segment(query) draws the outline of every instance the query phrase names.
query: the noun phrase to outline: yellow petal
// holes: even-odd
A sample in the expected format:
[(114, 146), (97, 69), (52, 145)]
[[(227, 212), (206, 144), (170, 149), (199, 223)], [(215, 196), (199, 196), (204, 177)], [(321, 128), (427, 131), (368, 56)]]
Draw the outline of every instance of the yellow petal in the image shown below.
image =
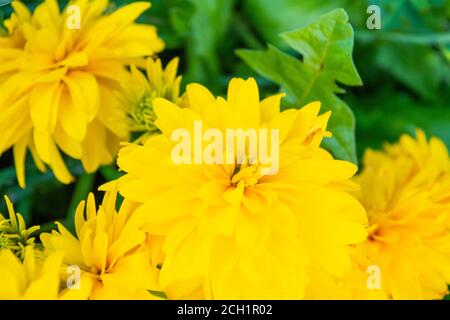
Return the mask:
[(13, 151), (14, 157), (14, 161), (16, 169), (17, 177), (19, 185), (21, 188), (25, 188), (25, 162), (27, 147), (29, 139), (29, 137), (25, 136), (18, 142), (14, 145)]

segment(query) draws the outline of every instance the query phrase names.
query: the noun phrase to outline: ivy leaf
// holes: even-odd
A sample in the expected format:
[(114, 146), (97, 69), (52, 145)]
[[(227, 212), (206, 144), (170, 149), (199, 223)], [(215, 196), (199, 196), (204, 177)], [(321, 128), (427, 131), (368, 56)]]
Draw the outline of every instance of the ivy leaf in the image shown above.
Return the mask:
[(298, 108), (312, 101), (320, 100), (322, 104), (322, 112), (332, 110), (332, 115), (328, 127), (334, 137), (324, 140), (324, 145), (338, 158), (356, 162), (355, 134), (354, 136), (355, 122), (353, 113), (347, 104), (335, 94), (346, 92), (337, 85), (337, 81), (343, 84), (354, 86), (363, 84), (352, 59), (353, 44), (354, 40), (352, 27), (348, 22), (348, 17), (344, 9), (336, 9), (322, 16), (316, 21), (305, 27), (292, 32), (282, 34), (283, 40), (293, 49), (302, 55), (302, 60), (281, 51), (275, 47), (270, 45), (266, 51), (238, 50), (237, 54), (258, 73), (280, 85), (282, 90), (287, 93), (289, 106)]

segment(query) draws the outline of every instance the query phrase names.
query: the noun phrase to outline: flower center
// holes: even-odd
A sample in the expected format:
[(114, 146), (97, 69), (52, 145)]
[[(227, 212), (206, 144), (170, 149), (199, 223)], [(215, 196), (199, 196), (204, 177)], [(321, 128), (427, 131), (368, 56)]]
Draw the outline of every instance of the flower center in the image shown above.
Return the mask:
[(247, 164), (243, 164), (239, 165), (236, 165), (231, 181), (232, 186), (237, 187), (252, 187), (257, 184), (259, 179), (263, 176), (260, 170), (260, 166), (255, 164), (251, 165)]
[(11, 244), (11, 243), (10, 239), (5, 235), (6, 234), (0, 233), (0, 249), (2, 249), (9, 248)]
[(0, 249), (9, 249), (15, 254), (19, 257), (23, 258), (23, 254), (22, 249), (26, 246), (26, 242), (18, 235), (16, 234), (0, 233)]
[(128, 115), (131, 121), (131, 126), (133, 131), (144, 131), (148, 132), (157, 131), (157, 129), (153, 122), (156, 120), (156, 115), (153, 109), (153, 104), (154, 94), (151, 95), (145, 94), (140, 101), (136, 102), (129, 112)]

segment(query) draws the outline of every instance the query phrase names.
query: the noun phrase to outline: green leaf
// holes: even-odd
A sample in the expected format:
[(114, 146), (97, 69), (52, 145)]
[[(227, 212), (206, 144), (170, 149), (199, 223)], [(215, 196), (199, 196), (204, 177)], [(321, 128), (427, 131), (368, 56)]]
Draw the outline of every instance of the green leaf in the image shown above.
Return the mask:
[[(4, 14), (2, 9), (0, 7), (0, 37), (3, 37), (8, 35), (8, 32), (4, 24)], [(1, 7), (1, 3), (0, 1), (0, 5)]]
[(183, 80), (187, 83), (194, 81), (206, 84), (214, 90), (218, 88), (214, 88), (221, 73), (221, 60), (219, 56), (220, 48), (225, 39), (226, 33), (230, 27), (233, 12), (234, 0), (189, 0), (193, 8), (193, 13), (190, 19), (188, 29), (189, 31), (186, 38), (187, 69)]
[(151, 294), (159, 298), (167, 300), (168, 299), (166, 293), (162, 291), (158, 291), (148, 290)]
[(378, 90), (370, 94), (354, 96), (350, 94), (345, 97), (351, 104), (355, 113), (356, 119), (356, 131), (358, 139), (358, 155), (361, 156), (367, 147), (378, 149), (382, 147), (385, 142), (396, 142), (401, 134), (407, 133), (414, 135), (417, 128), (422, 129), (429, 136), (435, 136), (444, 141), (450, 149), (450, 142), (450, 108), (448, 108), (448, 102), (450, 98), (450, 93), (443, 91), (439, 93), (439, 99), (431, 103), (427, 102), (423, 102), (415, 97), (400, 91), (395, 87), (386, 87)]
[(430, 47), (418, 45), (412, 45), (406, 46), (398, 44), (392, 44), (388, 46), (380, 46), (375, 60), (376, 64), (389, 73), (393, 75), (396, 79), (412, 89), (425, 99), (430, 100), (437, 96), (440, 84), (444, 81), (445, 76), (450, 72), (450, 68), (448, 64), (444, 63), (444, 58), (438, 54)]
[(243, 12), (253, 27), (260, 33), (264, 40), (273, 44), (280, 48), (285, 48), (285, 45), (279, 37), (280, 33), (300, 28), (309, 24), (322, 15), (330, 11), (341, 7), (348, 8), (355, 5), (355, 1), (343, 0), (304, 1), (292, 0), (243, 0)]
[[(188, 35), (190, 28), (190, 23), (194, 10), (192, 4), (187, 0), (151, 0), (152, 6), (149, 10), (145, 11), (143, 15), (140, 19), (141, 22), (151, 24), (156, 26), (160, 37), (165, 41), (166, 49), (171, 50), (180, 48)], [(132, 1), (127, 0), (128, 3)]]
[(447, 60), (448, 61), (450, 62), (450, 45), (446, 46), (448, 47), (442, 47), (441, 50), (444, 56)]
[(0, 0), (0, 7), (4, 6), (11, 3), (13, 1), (11, 0)]
[(353, 30), (348, 21), (348, 17), (344, 9), (337, 9), (323, 16), (308, 26), (289, 33), (285, 33), (281, 36), (289, 46), (302, 55), (303, 61), (284, 53), (270, 44), (267, 51), (238, 50), (237, 54), (255, 70), (263, 76), (279, 84), (283, 91), (287, 93), (289, 105), (293, 107), (301, 107), (310, 102), (318, 100), (322, 102), (322, 111), (332, 110), (332, 114), (329, 124), (329, 130), (333, 133), (333, 137), (324, 141), (325, 145), (336, 157), (356, 162), (355, 140), (354, 133), (355, 124), (353, 113), (346, 103), (335, 94), (345, 92), (337, 85), (336, 81), (348, 85), (361, 85), (362, 83), (352, 59), (353, 41)]

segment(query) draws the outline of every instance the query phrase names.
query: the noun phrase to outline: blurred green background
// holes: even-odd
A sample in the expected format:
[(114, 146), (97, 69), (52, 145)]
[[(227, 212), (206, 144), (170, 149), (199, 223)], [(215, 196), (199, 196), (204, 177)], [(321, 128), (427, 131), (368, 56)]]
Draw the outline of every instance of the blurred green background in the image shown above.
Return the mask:
[[(165, 63), (177, 55), (181, 60), (180, 73), (184, 75), (183, 86), (191, 82), (200, 82), (219, 95), (224, 95), (229, 78), (236, 76), (244, 77), (253, 76), (257, 78), (263, 97), (279, 91), (278, 85), (260, 76), (236, 54), (236, 50), (242, 48), (264, 50), (269, 43), (290, 54), (298, 56), (280, 37), (280, 33), (303, 27), (315, 20), (323, 14), (337, 8), (345, 8), (354, 30), (354, 44), (353, 59), (363, 82), (362, 86), (344, 87), (346, 92), (339, 96), (354, 112), (356, 119), (356, 140), (357, 154), (360, 159), (365, 147), (380, 148), (384, 141), (395, 141), (403, 132), (414, 133), (416, 127), (422, 128), (429, 134), (436, 135), (450, 145), (450, 0), (381, 0), (377, 1), (323, 0), (319, 1), (293, 0), (152, 0), (153, 6), (139, 21), (155, 25), (168, 48), (160, 55)], [(64, 220), (70, 229), (75, 207), (80, 200), (85, 198), (88, 191), (95, 191), (98, 185), (117, 176), (114, 166), (103, 167), (97, 174), (85, 175), (78, 161), (68, 160), (70, 169), (79, 178), (75, 184), (66, 186), (58, 183), (50, 172), (44, 174), (38, 173), (31, 161), (27, 166), (27, 190), (22, 190), (17, 186), (11, 152), (6, 152), (0, 159), (0, 194), (8, 194), (29, 224), (41, 224), (44, 231), (52, 226), (50, 222), (56, 219)], [(370, 4), (377, 4), (381, 9), (381, 30), (368, 30), (365, 23), (369, 15), (366, 11)], [(10, 6), (0, 7), (0, 20), (10, 15)], [(111, 9), (132, 1), (118, 0), (112, 2)], [(31, 8), (41, 1), (25, 1)], [(5, 212), (4, 202), (0, 203), (0, 212)]]

